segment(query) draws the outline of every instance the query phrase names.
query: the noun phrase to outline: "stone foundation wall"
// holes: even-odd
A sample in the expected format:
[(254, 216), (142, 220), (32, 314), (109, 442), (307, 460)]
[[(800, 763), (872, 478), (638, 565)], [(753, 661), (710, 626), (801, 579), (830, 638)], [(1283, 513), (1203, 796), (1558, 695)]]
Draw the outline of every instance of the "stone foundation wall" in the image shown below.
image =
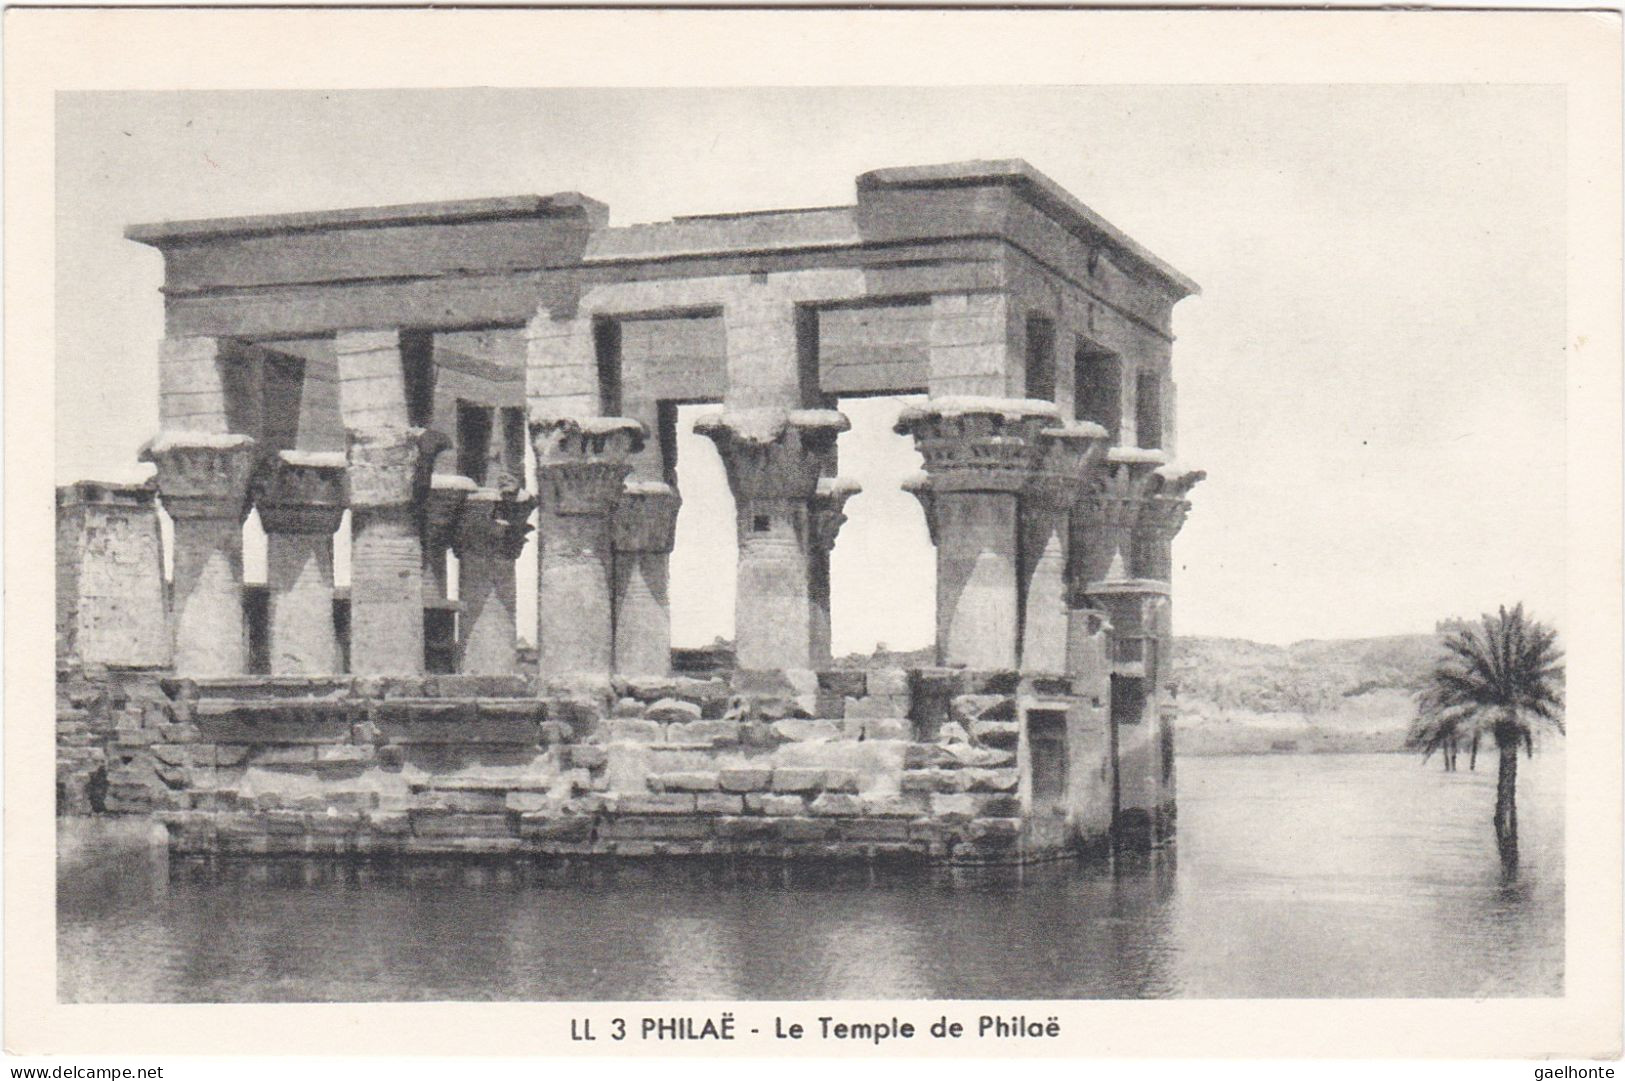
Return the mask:
[[(830, 671), (795, 681), (776, 674), (704, 679), (676, 677), (544, 685), (519, 677), (176, 679), (150, 672), (63, 672), (59, 679), (59, 802), (64, 811), (151, 815), (168, 827), (172, 852), (183, 854), (643, 856), (733, 855), (778, 858), (896, 859), (956, 863), (1017, 862), (1069, 855), (1101, 841), (1107, 824), (1052, 807), (1035, 812), (1023, 720), (1025, 705), (1043, 695), (1053, 709), (1059, 687), (1023, 682), (1013, 674), (930, 669), (910, 671)], [(1096, 793), (1109, 777), (1074, 777)]]

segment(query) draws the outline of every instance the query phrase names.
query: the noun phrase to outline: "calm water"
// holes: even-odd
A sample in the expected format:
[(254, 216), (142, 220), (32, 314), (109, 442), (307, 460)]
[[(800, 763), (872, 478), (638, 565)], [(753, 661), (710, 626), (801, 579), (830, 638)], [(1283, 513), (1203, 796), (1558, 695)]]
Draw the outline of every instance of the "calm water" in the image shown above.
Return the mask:
[(1059, 865), (993, 875), (670, 866), (553, 872), (471, 864), (388, 869), (292, 862), (236, 863), (214, 870), (139, 853), (59, 876), (59, 991), (67, 1001), (256, 1001), (726, 998), (1457, 997), (1561, 994), (1563, 981), (1562, 758), (1551, 753), (1520, 765), (1521, 867), (1512, 881), (1502, 876), (1490, 826), (1495, 766), (1449, 775), (1399, 754), (1182, 759), (1178, 856), (1111, 871)]

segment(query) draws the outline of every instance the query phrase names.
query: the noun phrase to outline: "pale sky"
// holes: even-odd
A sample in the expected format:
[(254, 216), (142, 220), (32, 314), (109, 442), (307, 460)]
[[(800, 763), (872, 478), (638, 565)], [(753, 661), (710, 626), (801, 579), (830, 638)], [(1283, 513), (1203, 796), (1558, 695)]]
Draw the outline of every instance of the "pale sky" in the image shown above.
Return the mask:
[[(878, 167), (1021, 156), (1204, 287), (1174, 310), (1180, 460), (1208, 471), (1176, 547), (1175, 630), (1271, 641), (1429, 631), (1436, 620), (1522, 599), (1541, 617), (1562, 624), (1565, 530), (1564, 97), (1551, 87), (1172, 86), (1099, 88), (261, 92), (61, 95), (58, 99), (57, 482), (124, 472), (157, 425), (156, 354), (162, 331), (161, 256), (121, 237), (129, 222), (576, 190), (610, 204), (613, 225), (707, 212), (852, 203), (855, 175)], [(931, 552), (917, 505), (894, 485), (918, 464), (907, 441), (888, 433), (895, 399), (851, 403), (842, 466), (865, 483), (834, 553), (835, 650), (927, 645), (933, 624)], [(680, 446), (685, 504), (673, 566), (674, 637), (685, 645), (732, 633), (731, 513), (718, 462), (701, 439)]]

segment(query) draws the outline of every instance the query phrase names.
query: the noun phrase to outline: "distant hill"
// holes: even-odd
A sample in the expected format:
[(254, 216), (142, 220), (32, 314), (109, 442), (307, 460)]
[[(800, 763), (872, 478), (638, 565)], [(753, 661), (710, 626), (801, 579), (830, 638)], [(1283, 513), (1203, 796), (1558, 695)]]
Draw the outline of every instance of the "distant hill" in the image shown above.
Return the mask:
[(1183, 637), (1176, 640), (1173, 679), (1179, 694), (1178, 748), (1181, 754), (1359, 751), (1402, 751), (1406, 732), (1415, 711), (1414, 694), (1440, 653), (1439, 640), (1433, 633), (1357, 639), (1299, 641), (1289, 646), (1275, 646), (1239, 639)]

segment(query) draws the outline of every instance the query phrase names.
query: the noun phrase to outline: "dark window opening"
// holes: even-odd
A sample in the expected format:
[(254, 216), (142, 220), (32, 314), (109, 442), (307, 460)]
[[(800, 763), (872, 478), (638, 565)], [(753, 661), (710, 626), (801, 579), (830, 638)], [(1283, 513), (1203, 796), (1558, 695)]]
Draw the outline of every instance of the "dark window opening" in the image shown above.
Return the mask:
[(657, 434), (662, 474), (665, 482), (675, 488), (677, 484), (678, 404), (676, 400), (662, 400), (657, 403)]
[(457, 472), (482, 485), (487, 481), (493, 420), (493, 408), (458, 399), (456, 409), (456, 436)]
[(795, 311), (795, 329), (797, 353), (797, 370), (800, 401), (803, 408), (824, 408), (829, 405), (821, 390), (819, 365), (820, 360), (819, 317), (817, 308), (798, 306)]
[(1159, 743), (1161, 778), (1163, 784), (1169, 784), (1173, 779), (1175, 755), (1174, 730), (1172, 724), (1162, 724), (1159, 731)]
[(1027, 713), (1027, 729), (1031, 770), (1031, 792), (1034, 811), (1039, 813), (1061, 807), (1065, 802), (1068, 776), (1068, 762), (1065, 712), (1058, 710), (1032, 710)]
[(266, 586), (246, 584), (243, 588), (243, 608), (248, 655), (247, 660), (247, 673), (252, 674), (269, 674), (271, 670), (269, 592)]
[(770, 529), (770, 517), (766, 515), (756, 515), (753, 519), (753, 525), (752, 527), (754, 532), (768, 532)]
[(1111, 680), (1111, 723), (1115, 726), (1132, 726), (1143, 723), (1146, 703), (1144, 681), (1138, 677), (1112, 675)]
[(1161, 378), (1158, 373), (1141, 371), (1137, 377), (1136, 408), (1136, 419), (1138, 446), (1145, 449), (1157, 449), (1161, 447), (1163, 434), (1162, 425)]
[(1080, 345), (1075, 355), (1074, 419), (1096, 423), (1107, 429), (1110, 445), (1118, 445), (1121, 424), (1121, 372), (1119, 359), (1111, 352), (1089, 345)]
[(274, 450), (294, 449), (297, 445), (301, 416), (304, 385), (304, 361), (296, 356), (266, 352), (263, 371), (263, 424), (260, 435), (261, 445)]
[(457, 643), (456, 626), (456, 610), (452, 608), (425, 608), (424, 613), (424, 660), (426, 673), (435, 674), (452, 674), (456, 672)]
[(1054, 322), (1046, 316), (1030, 315), (1026, 321), (1025, 396), (1030, 399), (1055, 401), (1055, 339)]
[(527, 435), (525, 420), (525, 411), (523, 407), (503, 407), (500, 411), (502, 429), (501, 470), (518, 486), (524, 486)]
[(332, 613), (335, 632), (340, 658), (340, 673), (349, 673), (351, 661), (350, 604), (347, 596), (335, 596), (332, 605)]
[(427, 428), (433, 425), (435, 380), (434, 337), (431, 331), (411, 330), (400, 334), (400, 352), (408, 413), (408, 421), (411, 426)]
[(606, 416), (620, 416), (622, 408), (622, 368), (621, 327), (618, 321), (608, 319), (594, 319), (593, 330), (601, 413)]

